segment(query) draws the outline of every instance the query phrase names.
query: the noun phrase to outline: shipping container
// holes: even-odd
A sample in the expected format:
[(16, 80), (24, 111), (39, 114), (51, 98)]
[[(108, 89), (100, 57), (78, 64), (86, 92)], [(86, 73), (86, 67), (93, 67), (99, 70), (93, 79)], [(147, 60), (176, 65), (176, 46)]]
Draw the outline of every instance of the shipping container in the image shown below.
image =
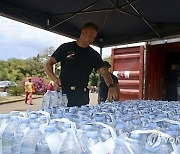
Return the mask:
[(111, 70), (118, 78), (119, 83), (120, 87), (120, 100), (139, 99), (162, 100), (170, 100), (170, 98), (168, 90), (171, 86), (169, 80), (170, 82), (169, 76), (168, 78), (171, 66), (173, 63), (176, 67), (177, 79), (176, 83), (176, 87), (177, 91), (171, 91), (171, 93), (177, 93), (177, 97), (173, 100), (179, 100), (179, 93), (178, 91), (180, 86), (178, 78), (180, 79), (178, 76), (180, 76), (180, 42), (171, 43), (155, 44), (150, 43), (143, 46), (130, 47), (120, 48), (116, 48), (112, 49), (111, 62)]

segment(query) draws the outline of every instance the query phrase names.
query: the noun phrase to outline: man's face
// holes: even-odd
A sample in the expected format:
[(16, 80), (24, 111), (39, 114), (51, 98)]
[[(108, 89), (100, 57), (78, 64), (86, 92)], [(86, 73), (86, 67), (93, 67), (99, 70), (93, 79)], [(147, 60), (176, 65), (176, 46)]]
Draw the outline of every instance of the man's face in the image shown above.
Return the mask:
[(81, 33), (83, 38), (84, 44), (88, 45), (87, 46), (91, 45), (94, 41), (97, 35), (96, 29), (95, 31), (93, 28), (85, 28), (81, 31), (83, 32)]

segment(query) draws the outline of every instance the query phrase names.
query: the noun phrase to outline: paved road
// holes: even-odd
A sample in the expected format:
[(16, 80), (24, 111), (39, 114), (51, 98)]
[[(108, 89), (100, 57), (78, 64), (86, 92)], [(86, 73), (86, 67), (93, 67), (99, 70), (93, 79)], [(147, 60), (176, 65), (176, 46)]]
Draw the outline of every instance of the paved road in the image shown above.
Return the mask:
[[(41, 106), (42, 100), (42, 98), (37, 98), (39, 99), (33, 99), (33, 105), (25, 104), (24, 101), (20, 101), (12, 103), (0, 104), (0, 113), (4, 114), (6, 113), (10, 113), (12, 111), (21, 111), (23, 112), (30, 109), (33, 110), (39, 110)], [(97, 94), (95, 93), (90, 93), (90, 104), (95, 105), (97, 104)]]
[(22, 111), (22, 112), (30, 109), (32, 110), (36, 110), (40, 109), (42, 100), (42, 98), (37, 98), (39, 99), (33, 99), (33, 105), (25, 104), (24, 101), (20, 101), (12, 103), (1, 104), (0, 107), (0, 113), (10, 113), (12, 111)]

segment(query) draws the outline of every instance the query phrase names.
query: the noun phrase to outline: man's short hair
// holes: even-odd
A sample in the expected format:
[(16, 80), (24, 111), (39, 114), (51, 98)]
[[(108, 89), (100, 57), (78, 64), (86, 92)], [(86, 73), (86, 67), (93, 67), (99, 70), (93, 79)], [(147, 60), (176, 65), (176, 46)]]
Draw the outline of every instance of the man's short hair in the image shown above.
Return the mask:
[(96, 24), (92, 23), (86, 23), (82, 28), (82, 29), (87, 28), (93, 28), (97, 33), (98, 31), (98, 26)]

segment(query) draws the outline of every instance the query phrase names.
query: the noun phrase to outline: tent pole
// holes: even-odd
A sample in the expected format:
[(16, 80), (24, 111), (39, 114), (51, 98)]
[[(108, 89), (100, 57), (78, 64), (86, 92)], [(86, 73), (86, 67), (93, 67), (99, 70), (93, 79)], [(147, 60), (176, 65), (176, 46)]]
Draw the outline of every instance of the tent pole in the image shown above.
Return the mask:
[(102, 47), (100, 47), (100, 54), (102, 58)]
[[(99, 100), (99, 90), (100, 78), (100, 74), (99, 76), (97, 85), (98, 87), (98, 105), (100, 103)], [(102, 59), (102, 47), (100, 47), (100, 53)]]

